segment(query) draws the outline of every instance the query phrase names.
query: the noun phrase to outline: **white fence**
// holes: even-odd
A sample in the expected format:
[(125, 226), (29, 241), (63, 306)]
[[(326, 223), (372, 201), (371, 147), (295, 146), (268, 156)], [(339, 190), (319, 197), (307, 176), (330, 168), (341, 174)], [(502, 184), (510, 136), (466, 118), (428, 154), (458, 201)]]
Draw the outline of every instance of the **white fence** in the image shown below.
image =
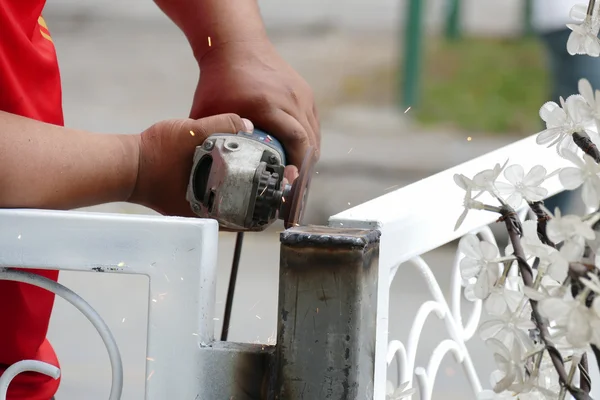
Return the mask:
[[(451, 285), (451, 297), (448, 301), (441, 292), (440, 285), (421, 255), (458, 239), (468, 233), (478, 233), (491, 242), (496, 242), (488, 225), (497, 220), (497, 214), (473, 210), (459, 229), (454, 231), (456, 221), (463, 210), (464, 191), (455, 184), (453, 175), (457, 173), (471, 177), (479, 172), (510, 159), (510, 164), (520, 164), (527, 170), (537, 164), (542, 164), (550, 172), (568, 165), (567, 161), (561, 158), (552, 150), (536, 144), (533, 136), (507, 146), (340, 213), (330, 218), (329, 225), (333, 227), (360, 228), (377, 228), (382, 231), (380, 252), (378, 316), (375, 377), (375, 399), (385, 399), (386, 378), (399, 383), (410, 382), (409, 387), (418, 387), (422, 400), (429, 400), (441, 360), (448, 353), (452, 353), (463, 367), (473, 391), (473, 399), (482, 389), (489, 389), (489, 376), (478, 376), (465, 343), (474, 336), (481, 314), (481, 302), (476, 303), (472, 314), (464, 321), (460, 304), (462, 293), (460, 273), (457, 267), (462, 255), (457, 252), (453, 265), (449, 262), (448, 267), (453, 269), (451, 282), (442, 282), (442, 285)], [(405, 343), (388, 337), (388, 319), (395, 305), (389, 303), (389, 288), (395, 277), (402, 277), (405, 268), (417, 267), (431, 292), (432, 300), (423, 303), (412, 323), (409, 338)], [(448, 340), (442, 341), (430, 356), (428, 366), (415, 366), (415, 359), (424, 323), (431, 313), (443, 320), (447, 330)], [(593, 382), (592, 397), (600, 399), (599, 376), (591, 361), (591, 369)], [(548, 196), (554, 195), (564, 189), (556, 177), (547, 182)], [(388, 368), (393, 361), (398, 365), (399, 377), (388, 377)], [(527, 210), (522, 208), (520, 213), (524, 218)], [(413, 373), (418, 385), (413, 384)]]

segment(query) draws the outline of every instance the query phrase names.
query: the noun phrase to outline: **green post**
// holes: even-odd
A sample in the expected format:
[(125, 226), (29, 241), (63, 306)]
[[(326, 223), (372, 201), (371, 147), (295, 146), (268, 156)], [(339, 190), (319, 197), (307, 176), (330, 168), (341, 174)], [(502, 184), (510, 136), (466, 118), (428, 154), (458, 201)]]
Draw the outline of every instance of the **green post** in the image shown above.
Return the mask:
[(458, 39), (461, 35), (460, 24), (460, 20), (461, 0), (447, 0), (447, 7), (446, 34), (446, 38), (450, 40)]
[(399, 84), (402, 95), (402, 102), (401, 106), (405, 109), (416, 105), (419, 89), (422, 49), (422, 2), (425, 0), (409, 0), (408, 11), (406, 15), (404, 41), (405, 39), (404, 58), (403, 60), (404, 68), (402, 80)]
[(524, 11), (523, 15), (524, 19), (523, 24), (524, 22), (524, 35), (529, 37), (533, 35), (534, 31), (532, 23), (532, 16), (533, 12), (532, 7), (532, 0), (524, 0)]

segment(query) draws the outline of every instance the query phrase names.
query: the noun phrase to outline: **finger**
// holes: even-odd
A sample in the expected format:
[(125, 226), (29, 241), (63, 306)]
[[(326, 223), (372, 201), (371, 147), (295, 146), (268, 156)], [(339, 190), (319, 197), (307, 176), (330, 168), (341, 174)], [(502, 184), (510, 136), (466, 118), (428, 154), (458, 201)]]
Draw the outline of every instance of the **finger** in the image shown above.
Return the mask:
[(313, 126), (313, 131), (315, 139), (316, 146), (315, 147), (317, 161), (320, 157), (321, 141), (321, 129), (319, 116), (318, 111), (315, 105), (313, 103), (312, 111), (309, 115), (309, 120), (311, 123), (312, 128)]
[(257, 127), (267, 132), (279, 140), (282, 144), (286, 152), (288, 158), (287, 163), (295, 166), (299, 168), (302, 162), (304, 155), (310, 144), (310, 140), (309, 135), (305, 127), (295, 118), (282, 110), (278, 110), (258, 118), (254, 116), (253, 120)]
[(298, 178), (299, 174), (298, 168), (293, 165), (289, 165), (285, 167), (284, 174), (284, 183), (292, 183)]
[(203, 141), (208, 137), (214, 134), (221, 133), (227, 133), (234, 134), (241, 131), (252, 132), (253, 128), (252, 122), (235, 114), (221, 114), (196, 120), (190, 120), (189, 126), (191, 136), (197, 137), (199, 142)]

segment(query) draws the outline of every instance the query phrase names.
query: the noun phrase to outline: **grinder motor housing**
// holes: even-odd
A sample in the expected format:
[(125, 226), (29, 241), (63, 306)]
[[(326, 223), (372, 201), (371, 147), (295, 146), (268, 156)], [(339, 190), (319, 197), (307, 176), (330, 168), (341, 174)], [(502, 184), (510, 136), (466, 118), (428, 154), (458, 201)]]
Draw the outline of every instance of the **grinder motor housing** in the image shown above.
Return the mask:
[(283, 185), (283, 176), (286, 160), (284, 149), (276, 139), (262, 131), (255, 129), (252, 133), (240, 132), (236, 134), (214, 134), (207, 138), (202, 145), (197, 147), (194, 155), (193, 166), (186, 197), (196, 215), (200, 217), (216, 219), (222, 227), (239, 231), (262, 231), (279, 218), (284, 219), (289, 214), (291, 185)]

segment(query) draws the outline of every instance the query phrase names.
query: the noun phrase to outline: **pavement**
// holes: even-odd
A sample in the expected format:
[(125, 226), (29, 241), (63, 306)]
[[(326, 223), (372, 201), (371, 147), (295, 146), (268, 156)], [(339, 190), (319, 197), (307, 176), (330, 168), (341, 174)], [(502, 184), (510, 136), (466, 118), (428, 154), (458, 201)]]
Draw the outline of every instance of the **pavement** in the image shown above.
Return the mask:
[[(461, 132), (425, 132), (411, 122), (409, 113), (374, 104), (348, 104), (344, 102), (344, 77), (370, 73), (373, 69), (395, 62), (395, 32), (369, 32), (327, 29), (275, 35), (274, 41), (283, 56), (313, 85), (318, 103), (324, 105), (322, 157), (315, 174), (306, 223), (326, 223), (328, 216), (492, 150), (516, 139), (510, 136), (492, 138), (474, 134), (469, 142)], [(57, 49), (62, 68), (66, 122), (68, 126), (106, 133), (135, 133), (162, 119), (186, 116), (198, 76), (197, 69), (182, 35), (171, 25), (160, 23), (147, 24), (141, 16), (125, 21), (117, 18), (93, 21), (90, 12), (82, 12), (74, 17), (65, 13), (74, 3), (54, 0), (55, 10), (50, 0), (46, 15)], [(146, 375), (144, 370), (147, 300), (147, 281), (141, 277), (104, 275), (64, 272), (60, 281), (79, 293), (97, 309), (110, 326), (121, 348), (126, 374), (123, 400), (140, 400)], [(248, 235), (243, 251), (230, 339), (235, 341), (268, 343), (272, 341), (276, 320), (279, 245), (276, 233), (282, 226), (276, 223), (269, 232)], [(49, 334), (62, 362), (63, 380), (58, 396), (60, 400), (103, 399), (108, 396), (110, 372), (106, 351), (93, 329), (77, 311), (58, 299)], [(390, 338), (405, 339), (419, 304), (430, 298), (424, 282), (417, 272), (407, 268), (399, 272), (390, 292)], [(473, 399), (460, 368), (450, 357), (442, 363), (432, 399)], [(216, 319), (221, 317), (232, 254), (234, 235), (222, 233), (219, 245), (219, 266)], [(425, 366), (433, 349), (445, 337), (443, 325), (433, 317), (424, 328), (416, 365)], [(453, 247), (447, 246), (425, 255), (443, 289), (449, 286)], [(470, 348), (483, 383), (487, 384), (492, 358), (475, 339)], [(142, 213), (152, 212), (144, 208), (127, 204), (110, 204), (92, 208), (96, 211)], [(356, 6), (357, 15), (366, 12), (361, 2), (353, 1), (352, 6), (331, 8), (342, 15), (353, 15), (346, 10)], [(106, 2), (78, 2), (84, 7), (110, 6)], [(131, 1), (131, 7), (142, 7), (140, 2)]]

